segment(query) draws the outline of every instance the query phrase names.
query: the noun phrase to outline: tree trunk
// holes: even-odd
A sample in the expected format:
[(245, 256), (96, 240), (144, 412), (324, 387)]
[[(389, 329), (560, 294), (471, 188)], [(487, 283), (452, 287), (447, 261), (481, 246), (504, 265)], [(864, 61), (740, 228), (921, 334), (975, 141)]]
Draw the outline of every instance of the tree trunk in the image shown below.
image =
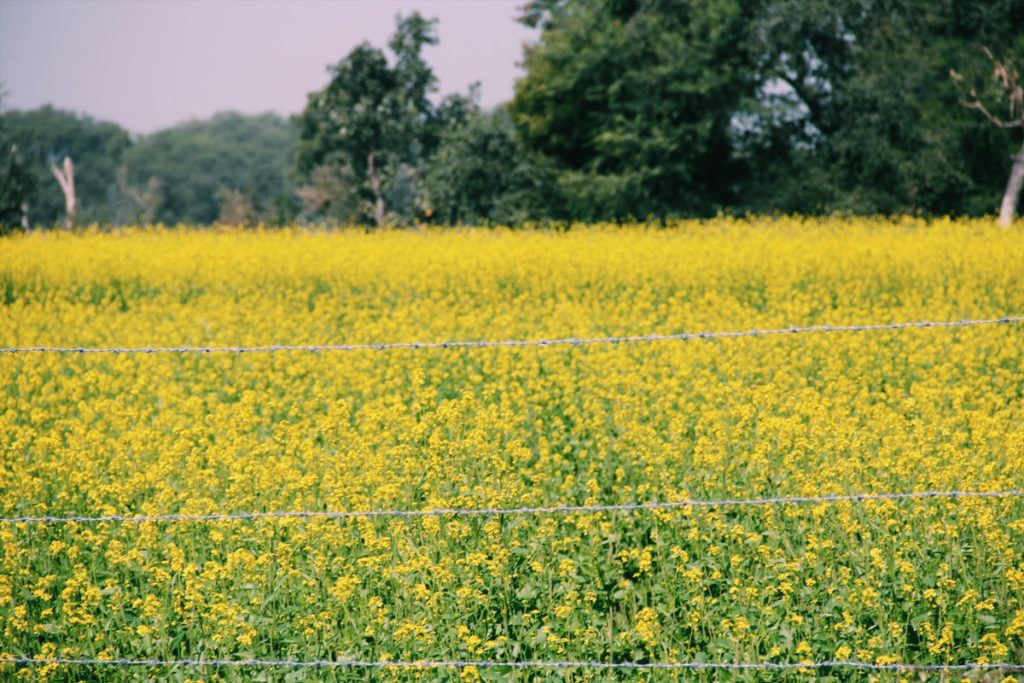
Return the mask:
[(21, 224), (24, 231), (28, 232), (30, 228), (29, 211), (29, 203), (30, 202), (26, 201), (21, 204), (22, 215)]
[(1008, 228), (1013, 222), (1016, 212), (1017, 203), (1024, 181), (1024, 144), (1016, 155), (1012, 156), (1013, 163), (1009, 180), (1002, 200), (999, 217), (999, 226)]
[(75, 190), (73, 162), (70, 157), (65, 157), (63, 163), (63, 169), (59, 168), (54, 164), (51, 165), (51, 170), (60, 185), (65, 197), (66, 209), (65, 229), (70, 230), (75, 226), (77, 205)]
[(375, 157), (374, 152), (370, 152), (368, 156), (368, 173), (371, 186), (375, 195), (375, 211), (374, 211), (376, 226), (379, 227), (383, 224), (384, 216), (384, 200), (381, 191), (381, 186), (380, 179), (376, 172), (374, 163)]

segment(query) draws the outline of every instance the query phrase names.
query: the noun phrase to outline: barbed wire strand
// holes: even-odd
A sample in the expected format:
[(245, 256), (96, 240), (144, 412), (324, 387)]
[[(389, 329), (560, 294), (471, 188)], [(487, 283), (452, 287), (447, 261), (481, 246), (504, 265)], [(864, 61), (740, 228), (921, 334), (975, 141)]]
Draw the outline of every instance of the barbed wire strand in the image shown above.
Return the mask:
[(33, 516), (0, 518), (0, 524), (68, 523), (194, 521), (235, 520), (271, 518), (341, 518), (364, 517), (403, 517), (548, 514), (553, 513), (592, 513), (614, 511), (631, 511), (698, 507), (757, 506), (787, 504), (830, 503), (850, 501), (895, 500), (933, 498), (988, 498), (1024, 496), (1024, 489), (996, 491), (931, 491), (902, 493), (852, 494), (741, 499), (697, 500), (597, 505), (561, 505), (542, 507), (496, 508), (437, 508), (421, 510), (314, 511), (284, 511), (194, 514), (177, 513), (157, 515), (54, 516)]
[[(977, 670), (1024, 671), (1024, 664), (1002, 663), (943, 664), (873, 663), (841, 660), (791, 663), (628, 662), (558, 661), (499, 662), (495, 661), (358, 661), (302, 660), (87, 659), (4, 657), (0, 663), (30, 665), (235, 667), (346, 668), (544, 668), (778, 670), (836, 668), (895, 671), (960, 671)], [(1022, 490), (988, 492), (955, 491), (791, 497), (662, 502), (611, 505), (502, 508), (358, 511), (292, 511), (222, 514), (176, 514), (141, 516), (110, 515), (97, 517), (80, 516), (0, 518), (0, 523), (17, 524), (75, 522), (139, 522), (273, 518), (342, 518), (349, 517), (531, 514), (645, 510), (703, 506), (726, 506), (953, 497), (1000, 497), (1024, 495)], [(935, 327), (957, 327), (1022, 322), (1024, 317), (1008, 316), (985, 320), (925, 321), (864, 325), (792, 327), (781, 329), (591, 338), (562, 338), (533, 340), (410, 342), (362, 344), (285, 345), (217, 347), (143, 347), (121, 348), (55, 347), (3, 347), (1, 353), (51, 352), (74, 353), (148, 353), (314, 351), (352, 351), (365, 350), (542, 346), (749, 337), (797, 333), (883, 330)]]
[(1024, 322), (1024, 316), (1006, 316), (992, 319), (972, 319), (952, 321), (918, 321), (882, 324), (848, 325), (827, 325), (783, 328), (763, 330), (755, 329), (727, 332), (708, 332), (584, 338), (578, 337), (525, 340), (488, 340), (427, 342), (422, 341), (379, 343), (245, 346), (176, 346), (113, 347), (105, 348), (43, 346), (23, 347), (1, 347), (0, 353), (32, 353), (36, 352), (124, 354), (183, 353), (238, 353), (294, 351), (359, 351), (368, 350), (476, 348), (489, 347), (517, 347), (602, 344), (751, 337), (801, 333), (846, 332), (906, 329), (904, 328), (963, 327)]
[(880, 671), (970, 671), (975, 670), (1024, 671), (1024, 664), (1006, 663), (927, 664), (897, 663), (879, 664), (845, 660), (785, 663), (767, 662), (736, 663), (702, 662), (650, 662), (546, 661), (528, 661), (514, 662), (457, 660), (387, 661), (327, 660), (266, 660), (182, 659), (170, 660), (148, 659), (90, 659), (6, 657), (0, 659), (0, 664), (45, 665), (184, 667), (277, 667), (300, 668), (395, 668), (422, 669), (445, 668), (512, 668), (517, 669), (540, 668), (721, 670), (776, 670), (846, 668)]

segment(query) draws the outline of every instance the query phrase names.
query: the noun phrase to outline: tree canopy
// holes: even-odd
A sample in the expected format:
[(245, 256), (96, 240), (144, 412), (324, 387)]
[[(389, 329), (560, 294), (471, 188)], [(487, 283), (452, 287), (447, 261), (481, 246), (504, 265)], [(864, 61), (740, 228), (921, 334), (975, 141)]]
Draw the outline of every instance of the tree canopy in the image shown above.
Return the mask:
[(812, 2), (808, 0), (714, 0), (700, 4), (677, 0), (540, 0), (526, 4), (521, 21), (544, 28), (539, 42), (526, 50), (526, 77), (518, 83), (511, 110), (525, 141), (560, 165), (560, 184), (575, 217), (659, 214), (706, 215), (727, 206), (747, 211), (980, 213), (991, 210), (1012, 146), (1006, 133), (989, 129), (958, 107), (947, 73), (954, 64), (975, 71), (982, 67), (982, 46), (1020, 52), (1024, 5), (1011, 0), (959, 3), (923, 0)]
[(513, 100), (491, 112), (480, 111), (475, 92), (443, 96), (422, 50), (438, 43), (436, 21), (417, 14), (399, 17), (386, 49), (363, 42), (328, 68), (329, 80), (289, 123), (273, 115), (222, 114), (134, 139), (119, 126), (51, 108), (0, 114), (2, 221), (15, 222), (27, 193), (31, 223), (51, 225), (63, 218), (63, 198), (49, 167), (69, 154), (75, 161), (80, 221), (241, 222), (303, 220), (381, 225), (431, 221), (441, 223), (710, 216), (718, 212), (985, 214), (997, 208), (1020, 136), (960, 104), (970, 83), (971, 101), (999, 107), (1002, 88), (991, 79), (993, 64), (1024, 63), (1024, 4), (1017, 0), (840, 0), (828, 3), (800, 0), (530, 0), (522, 9), (521, 22), (542, 29), (536, 43), (526, 46)]
[(306, 108), (296, 119), (299, 129), (297, 172), (306, 185), (300, 192), (310, 210), (331, 215), (338, 219), (381, 224), (387, 215), (406, 220), (420, 212), (415, 186), (420, 168), (435, 150), (445, 128), (461, 124), (471, 109), (471, 96), (449, 96), (436, 106), (428, 96), (436, 91), (436, 77), (421, 56), (423, 46), (436, 44), (435, 22), (415, 13), (407, 17), (398, 16), (396, 32), (388, 44), (395, 59), (392, 65), (383, 51), (363, 42), (330, 69), (331, 79), (325, 88), (309, 95)]
[(116, 184), (116, 170), (131, 143), (129, 133), (116, 124), (97, 120), (47, 106), (29, 111), (7, 111), (0, 116), (11, 142), (17, 146), (35, 190), (28, 197), (30, 220), (32, 224), (51, 226), (63, 219), (65, 207), (62, 190), (50, 171), (51, 164), (58, 164), (68, 155), (74, 160), (80, 220), (84, 222), (108, 222), (111, 218), (108, 199)]
[[(159, 197), (154, 219), (165, 223), (192, 222), (208, 224), (223, 218), (247, 217), (249, 221), (260, 220), (279, 222), (291, 219), (296, 211), (289, 174), (292, 167), (297, 136), (290, 123), (273, 113), (250, 116), (225, 111), (207, 120), (188, 122), (140, 139), (124, 154), (128, 187), (141, 188), (153, 182)], [(144, 209), (125, 198), (127, 188), (120, 187), (121, 207), (134, 214), (123, 217), (129, 220)]]
[(733, 187), (740, 171), (731, 152), (730, 121), (745, 94), (752, 88), (749, 60), (741, 46), (750, 22), (740, 6), (732, 2), (599, 2), (595, 0), (555, 6), (539, 43), (527, 49), (524, 64), (527, 75), (517, 83), (511, 111), (527, 143), (563, 168), (560, 183), (574, 218), (713, 213), (734, 201)]

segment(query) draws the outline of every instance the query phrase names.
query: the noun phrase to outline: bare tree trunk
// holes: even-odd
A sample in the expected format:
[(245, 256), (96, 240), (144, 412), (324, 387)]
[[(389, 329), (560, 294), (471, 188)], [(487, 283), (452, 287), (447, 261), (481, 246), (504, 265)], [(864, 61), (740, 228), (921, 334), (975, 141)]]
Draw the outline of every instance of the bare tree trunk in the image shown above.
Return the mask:
[(1016, 212), (1017, 204), (1024, 181), (1024, 144), (1016, 155), (1012, 156), (1013, 163), (1009, 180), (1001, 204), (998, 224), (1002, 227), (1008, 227), (1013, 223)]
[(21, 224), (24, 231), (28, 232), (30, 228), (29, 213), (29, 203), (30, 202), (26, 201), (21, 204), (22, 215)]
[(70, 157), (65, 157), (63, 163), (63, 169), (59, 168), (54, 164), (51, 165), (51, 170), (60, 185), (65, 197), (66, 209), (65, 229), (69, 230), (75, 226), (77, 206), (75, 190), (73, 162)]
[(381, 186), (380, 179), (376, 172), (374, 163), (375, 157), (374, 152), (370, 152), (368, 156), (368, 170), (370, 183), (375, 195), (375, 221), (378, 228), (383, 224), (384, 216), (384, 200), (381, 191)]

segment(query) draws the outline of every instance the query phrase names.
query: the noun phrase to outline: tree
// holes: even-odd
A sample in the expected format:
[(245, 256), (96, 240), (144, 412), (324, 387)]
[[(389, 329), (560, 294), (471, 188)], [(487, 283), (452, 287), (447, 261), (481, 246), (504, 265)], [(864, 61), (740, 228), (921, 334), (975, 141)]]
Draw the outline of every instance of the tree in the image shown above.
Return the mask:
[(61, 166), (51, 162), (50, 169), (53, 176), (57, 181), (65, 198), (65, 215), (64, 226), (68, 231), (77, 225), (77, 198), (76, 193), (73, 162), (70, 156), (65, 156)]
[(996, 171), (1006, 155), (1007, 131), (990, 127), (955, 105), (958, 94), (946, 74), (956, 64), (972, 77), (984, 66), (970, 55), (985, 43), (1011, 54), (1024, 24), (1024, 4), (1017, 0), (950, 2), (939, 0), (836, 0), (714, 0), (698, 4), (681, 0), (533, 0), (524, 7), (522, 22), (544, 28), (539, 43), (526, 51), (526, 77), (518, 82), (511, 112), (527, 145), (556, 162), (565, 205), (578, 219), (627, 215), (705, 215), (725, 207), (758, 212), (771, 211), (885, 213), (984, 213), (1007, 179)]
[(541, 220), (561, 217), (557, 195), (557, 173), (553, 166), (527, 148), (518, 137), (513, 122), (505, 110), (488, 114), (475, 112), (464, 125), (453, 127), (445, 132), (435, 153), (431, 158), (423, 182), (424, 202), (438, 221), (449, 224), (485, 221), (501, 224), (516, 224), (528, 220)]
[(436, 108), (427, 96), (436, 90), (436, 79), (421, 55), (423, 46), (436, 44), (435, 21), (415, 13), (405, 18), (398, 16), (396, 32), (388, 44), (395, 58), (393, 67), (382, 51), (364, 42), (328, 70), (332, 78), (324, 89), (310, 94), (306, 108), (296, 119), (300, 132), (297, 159), (298, 174), (305, 186), (299, 190), (309, 210), (341, 219), (382, 225), (390, 218), (407, 219), (419, 211), (417, 183), (422, 165), (438, 145), (443, 130), (464, 120), (471, 108), (471, 97), (449, 96)]
[(733, 202), (741, 170), (732, 154), (731, 119), (741, 99), (753, 91), (752, 73), (742, 39), (750, 29), (750, 20), (738, 4), (729, 0), (695, 3), (679, 0), (584, 0), (574, 3), (546, 2), (528, 6), (525, 21), (546, 26), (537, 45), (527, 48), (524, 63), (528, 74), (517, 82), (511, 112), (526, 142), (561, 166), (560, 184), (575, 218), (590, 219), (632, 215), (710, 215)]
[[(395, 170), (398, 160), (389, 156), (388, 151), (403, 151), (396, 120), (401, 111), (397, 96), (397, 80), (382, 52), (365, 43), (356, 48), (332, 69), (333, 78), (325, 90), (310, 95), (307, 107), (298, 120), (300, 131), (298, 162), (300, 177), (309, 180), (314, 169), (321, 167), (337, 169), (337, 174), (353, 179), (361, 191), (352, 193), (350, 200), (356, 203), (333, 207), (345, 213), (355, 213), (364, 219), (372, 218), (378, 226), (383, 222), (384, 205), (381, 173)], [(373, 208), (366, 209), (364, 202)]]
[[(987, 47), (984, 52), (994, 66), (993, 77), (997, 84), (997, 99), (1006, 99), (1008, 107), (1008, 118), (994, 115), (985, 104), (975, 87), (970, 87), (969, 94), (970, 99), (960, 99), (961, 106), (979, 111), (989, 123), (1000, 129), (1020, 128), (1024, 129), (1024, 93), (1019, 72), (1011, 63), (998, 61)], [(1014, 219), (1018, 200), (1024, 180), (1024, 141), (1020, 150), (1010, 157), (1013, 161), (1010, 174), (1000, 207), (999, 222), (1002, 227), (1009, 227)], [(950, 75), (955, 82), (962, 83), (964, 78), (954, 70), (950, 70)]]
[(89, 117), (55, 109), (49, 105), (30, 111), (9, 111), (2, 114), (3, 122), (13, 143), (17, 145), (26, 168), (33, 178), (34, 190), (29, 197), (29, 218), (33, 224), (54, 225), (67, 214), (66, 197), (60, 184), (54, 178), (52, 167), (62, 165), (64, 159), (69, 157), (74, 160), (76, 211), (79, 222), (105, 222), (111, 219), (108, 197), (116, 188), (116, 170), (125, 154), (132, 144), (129, 134), (117, 124), (96, 121)]
[(954, 3), (931, 0), (896, 0), (879, 4), (854, 0), (821, 3), (808, 0), (778, 0), (761, 4), (755, 29), (748, 37), (761, 82), (749, 109), (751, 123), (741, 144), (742, 153), (756, 173), (751, 175), (750, 203), (743, 208), (781, 208), (808, 212), (840, 210), (861, 213), (984, 213), (993, 187), (1003, 182), (991, 170), (994, 160), (1004, 155), (1005, 136), (986, 130), (954, 105), (958, 96), (946, 75), (951, 65), (960, 64), (973, 75), (981, 66), (972, 55), (982, 43), (1012, 45), (1024, 20), (1024, 5), (1014, 0)]
[(126, 220), (156, 220), (170, 224), (182, 222), (209, 224), (218, 220), (228, 205), (234, 202), (234, 208), (227, 211), (234, 217), (241, 215), (236, 209), (243, 203), (251, 207), (250, 219), (279, 223), (291, 220), (295, 213), (289, 205), (294, 192), (289, 177), (297, 137), (294, 128), (285, 120), (273, 113), (249, 116), (233, 112), (222, 112), (206, 120), (189, 122), (140, 138), (124, 157), (125, 170), (119, 185), (120, 206)]
[(27, 168), (16, 144), (12, 142), (2, 124), (4, 120), (0, 119), (0, 235), (13, 231), (17, 226), (26, 227), (28, 201), (34, 190), (34, 180)]

